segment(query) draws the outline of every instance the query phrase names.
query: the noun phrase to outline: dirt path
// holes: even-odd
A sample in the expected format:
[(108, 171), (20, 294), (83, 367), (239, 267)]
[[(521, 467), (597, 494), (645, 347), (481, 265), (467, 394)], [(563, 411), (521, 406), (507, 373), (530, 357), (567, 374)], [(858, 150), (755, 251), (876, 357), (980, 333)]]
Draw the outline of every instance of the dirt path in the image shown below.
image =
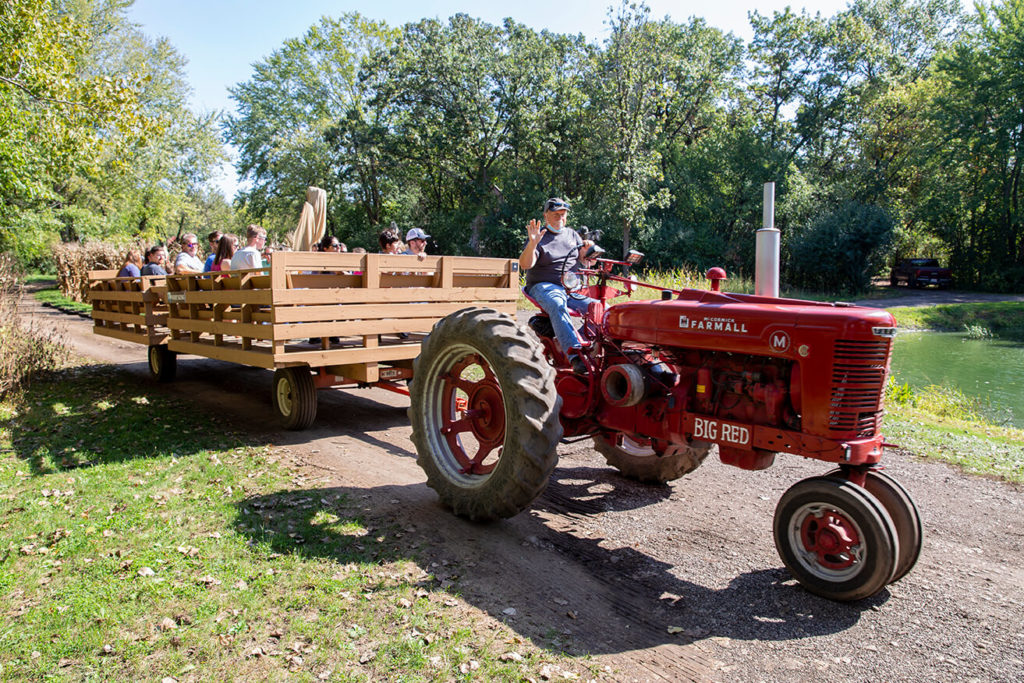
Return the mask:
[[(825, 464), (784, 455), (767, 471), (747, 473), (710, 460), (693, 474), (667, 487), (644, 487), (618, 477), (585, 442), (560, 447), (560, 464), (549, 487), (532, 509), (508, 521), (486, 525), (466, 523), (441, 508), (416, 464), (406, 415), (407, 399), (377, 389), (321, 392), (316, 427), (303, 433), (273, 431), (270, 372), (182, 355), (177, 383), (148, 386), (150, 391), (176, 393), (220, 413), (309, 466), (304, 485), (317, 501), (330, 490), (363, 502), (366, 516), (403, 527), (407, 544), (425, 559), (426, 569), (451, 585), (469, 605), (503, 622), (540, 647), (593, 655), (615, 681), (791, 681), (821, 678), (836, 680), (1020, 680), (1024, 664), (1024, 498), (1020, 488), (961, 474), (941, 464), (925, 463), (906, 453), (888, 453), (886, 463), (918, 500), (927, 536), (921, 559), (914, 572), (875, 598), (856, 604), (838, 604), (809, 595), (788, 578), (772, 544), (771, 520), (779, 495), (797, 480), (829, 470)], [(71, 345), (84, 356), (123, 367), (148, 383), (144, 347), (93, 336), (89, 321), (29, 305), (44, 325), (64, 328)]]

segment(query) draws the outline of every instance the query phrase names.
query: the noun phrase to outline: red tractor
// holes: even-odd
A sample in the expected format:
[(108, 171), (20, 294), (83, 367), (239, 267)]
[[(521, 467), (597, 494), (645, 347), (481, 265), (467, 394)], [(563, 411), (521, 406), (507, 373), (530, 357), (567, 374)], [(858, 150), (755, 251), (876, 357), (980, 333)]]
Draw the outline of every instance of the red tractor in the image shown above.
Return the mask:
[[(467, 308), (440, 320), (423, 344), (411, 389), (413, 440), (430, 485), (456, 514), (478, 520), (510, 517), (529, 507), (544, 489), (557, 462), (556, 446), (564, 438), (593, 438), (596, 449), (625, 476), (647, 482), (666, 483), (695, 470), (715, 446), (723, 463), (751, 470), (769, 468), (778, 453), (791, 453), (836, 464), (830, 472), (795, 483), (779, 500), (774, 519), (774, 540), (784, 564), (809, 591), (837, 601), (870, 597), (906, 574), (916, 562), (923, 542), (919, 511), (904, 488), (878, 468), (885, 443), (881, 431), (884, 392), (896, 323), (888, 312), (840, 303), (826, 303), (719, 292), (722, 269), (710, 269), (711, 291), (662, 289), (612, 272), (631, 263), (598, 258), (578, 291), (596, 299), (581, 322), (588, 374), (575, 373), (555, 343), (549, 320), (541, 313), (530, 319), (531, 334), (508, 316), (486, 308)], [(633, 292), (638, 287), (661, 289), (660, 299), (607, 304), (610, 300)]]

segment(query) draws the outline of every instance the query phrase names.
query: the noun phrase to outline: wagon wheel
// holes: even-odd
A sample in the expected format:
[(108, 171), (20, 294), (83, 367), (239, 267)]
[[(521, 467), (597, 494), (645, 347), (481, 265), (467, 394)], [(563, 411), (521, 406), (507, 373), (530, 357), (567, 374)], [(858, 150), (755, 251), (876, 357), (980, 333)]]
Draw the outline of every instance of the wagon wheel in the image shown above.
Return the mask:
[(540, 343), (517, 326), (511, 317), (486, 308), (466, 308), (439, 321), (422, 345), (420, 355), (415, 362), (409, 413), (419, 464), (427, 476), (427, 483), (456, 514), (478, 520), (511, 517), (529, 506), (544, 490), (557, 461), (556, 447), (563, 433), (558, 416), (560, 400), (555, 389), (555, 372), (545, 359)]
[(287, 430), (302, 430), (311, 426), (316, 417), (317, 405), (317, 397), (313, 378), (307, 366), (279, 368), (275, 371), (273, 385), (273, 405)]
[[(923, 542), (923, 527), (920, 515), (915, 503), (906, 489), (893, 478), (881, 471), (869, 470), (866, 476), (865, 489), (880, 501), (893, 522), (899, 544), (899, 555), (894, 576), (889, 583), (894, 583), (906, 575), (915, 565), (919, 557)], [(839, 468), (830, 472), (826, 476), (840, 478), (845, 478)]]
[(148, 364), (150, 373), (153, 378), (160, 382), (170, 382), (174, 380), (176, 376), (176, 364), (177, 354), (169, 350), (166, 345), (151, 345), (148, 349)]
[(808, 591), (832, 600), (849, 601), (870, 597), (880, 591), (894, 576), (899, 555), (899, 541), (892, 520), (881, 503), (872, 494), (848, 481), (830, 477), (815, 477), (798, 482), (782, 496), (776, 509), (773, 528), (776, 546), (783, 561), (791, 573)]
[(689, 446), (671, 446), (662, 454), (657, 454), (651, 444), (635, 440), (618, 432), (612, 439), (599, 435), (594, 437), (595, 449), (604, 456), (608, 464), (618, 469), (623, 476), (640, 482), (651, 483), (666, 483), (677, 479), (697, 469), (704, 461), (711, 447), (709, 442), (695, 442)]

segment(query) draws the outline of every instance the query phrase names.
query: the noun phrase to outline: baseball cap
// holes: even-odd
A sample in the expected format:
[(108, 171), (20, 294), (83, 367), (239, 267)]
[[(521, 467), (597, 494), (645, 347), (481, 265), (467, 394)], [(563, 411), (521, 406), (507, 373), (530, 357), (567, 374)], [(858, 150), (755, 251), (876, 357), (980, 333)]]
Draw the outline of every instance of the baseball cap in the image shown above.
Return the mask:
[(567, 201), (563, 199), (555, 197), (556, 198), (549, 198), (544, 204), (543, 212), (566, 210), (567, 212), (571, 207)]
[(426, 240), (430, 239), (430, 235), (425, 233), (422, 229), (418, 228), (412, 228), (406, 233), (405, 240), (407, 242), (414, 239), (419, 239)]

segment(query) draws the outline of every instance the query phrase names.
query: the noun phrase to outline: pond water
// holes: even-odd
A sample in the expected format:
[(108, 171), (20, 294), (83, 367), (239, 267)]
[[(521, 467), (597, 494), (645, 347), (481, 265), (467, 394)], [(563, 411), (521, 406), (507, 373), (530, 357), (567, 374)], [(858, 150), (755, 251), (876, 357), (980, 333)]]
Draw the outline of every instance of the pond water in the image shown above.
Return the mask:
[(1010, 417), (1008, 424), (1024, 429), (1024, 343), (1001, 340), (970, 340), (960, 333), (909, 332), (899, 334), (896, 339), (892, 362), (892, 372), (897, 381), (918, 388), (933, 385), (956, 388), (968, 396), (980, 398), (987, 417), (998, 423), (1003, 423)]

